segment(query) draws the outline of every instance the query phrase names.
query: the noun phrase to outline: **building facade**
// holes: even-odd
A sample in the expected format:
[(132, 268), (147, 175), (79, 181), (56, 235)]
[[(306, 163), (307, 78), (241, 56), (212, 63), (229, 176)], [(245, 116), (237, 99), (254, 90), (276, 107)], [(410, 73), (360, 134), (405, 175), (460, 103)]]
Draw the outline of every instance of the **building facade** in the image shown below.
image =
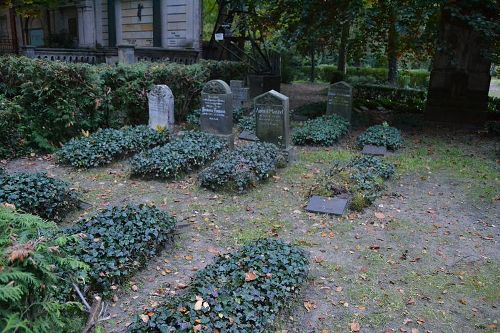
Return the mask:
[[(113, 63), (123, 59), (130, 61), (163, 59), (187, 63), (197, 60), (201, 51), (202, 18), (201, 14), (202, 6), (201, 0), (76, 0), (62, 2), (58, 7), (45, 9), (37, 17), (25, 18), (16, 15), (15, 8), (0, 9), (0, 52), (12, 52), (23, 53), (31, 57), (68, 61), (97, 62)], [(121, 54), (122, 49), (125, 55)]]

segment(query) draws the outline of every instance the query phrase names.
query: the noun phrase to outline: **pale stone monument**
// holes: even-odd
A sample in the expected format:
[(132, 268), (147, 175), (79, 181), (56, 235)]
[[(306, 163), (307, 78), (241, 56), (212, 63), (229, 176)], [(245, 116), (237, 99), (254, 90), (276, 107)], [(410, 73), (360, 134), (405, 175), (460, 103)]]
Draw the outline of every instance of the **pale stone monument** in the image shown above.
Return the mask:
[(174, 120), (174, 97), (172, 92), (170, 88), (166, 85), (156, 85), (148, 94), (149, 116), (149, 127), (155, 129), (159, 128), (157, 127), (168, 129), (169, 131), (173, 130)]
[(223, 80), (213, 80), (206, 83), (202, 91), (202, 105), (200, 119), (200, 126), (202, 131), (214, 134), (226, 138), (230, 147), (232, 147), (234, 143), (233, 128), (233, 99), (230, 87)]
[(249, 88), (244, 87), (244, 81), (240, 80), (231, 80), (230, 82), (230, 86), (233, 96), (233, 107), (236, 109), (241, 107), (248, 101), (249, 97)]
[(330, 85), (328, 93), (327, 108), (326, 114), (336, 114), (344, 118), (350, 122), (352, 114), (352, 87), (347, 82), (341, 81)]

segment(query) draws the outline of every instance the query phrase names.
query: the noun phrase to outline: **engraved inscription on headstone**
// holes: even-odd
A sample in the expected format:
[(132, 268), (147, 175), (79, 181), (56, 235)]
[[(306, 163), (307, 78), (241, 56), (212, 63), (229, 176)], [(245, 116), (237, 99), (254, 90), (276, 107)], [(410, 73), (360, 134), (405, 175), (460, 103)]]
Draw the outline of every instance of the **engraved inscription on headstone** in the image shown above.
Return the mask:
[(248, 101), (249, 97), (249, 88), (245, 88), (244, 86), (244, 82), (241, 80), (231, 80), (230, 82), (230, 86), (233, 96), (233, 107), (236, 109), (243, 106), (246, 101)]
[(346, 120), (351, 121), (352, 109), (352, 86), (343, 81), (330, 85), (328, 93), (327, 110), (326, 114), (336, 114), (341, 116), (345, 118)]
[(156, 85), (148, 94), (149, 120), (149, 127), (155, 129), (159, 127), (164, 128), (171, 130), (173, 129), (174, 121), (174, 97), (172, 92), (167, 85)]
[(289, 108), (289, 101), (288, 97), (273, 90), (256, 97), (254, 100), (254, 108), (256, 120), (256, 135), (260, 141), (273, 143), (282, 149), (287, 150), (290, 148)]
[(226, 136), (232, 141), (233, 116), (232, 95), (230, 87), (223, 80), (213, 80), (206, 83), (202, 91), (202, 105), (200, 119), (200, 124), (202, 131), (218, 135)]

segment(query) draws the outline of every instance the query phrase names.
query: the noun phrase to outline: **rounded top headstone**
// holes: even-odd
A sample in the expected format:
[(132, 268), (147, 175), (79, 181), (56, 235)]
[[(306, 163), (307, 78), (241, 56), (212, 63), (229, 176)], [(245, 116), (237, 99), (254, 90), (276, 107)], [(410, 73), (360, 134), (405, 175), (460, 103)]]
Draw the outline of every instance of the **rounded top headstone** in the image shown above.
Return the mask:
[(211, 94), (229, 94), (231, 93), (231, 89), (227, 83), (222, 80), (211, 80), (205, 84), (203, 88), (202, 93)]
[(170, 88), (166, 85), (156, 85), (149, 91), (148, 96), (150, 98), (154, 96), (166, 98), (166, 97), (173, 98), (173, 94)]

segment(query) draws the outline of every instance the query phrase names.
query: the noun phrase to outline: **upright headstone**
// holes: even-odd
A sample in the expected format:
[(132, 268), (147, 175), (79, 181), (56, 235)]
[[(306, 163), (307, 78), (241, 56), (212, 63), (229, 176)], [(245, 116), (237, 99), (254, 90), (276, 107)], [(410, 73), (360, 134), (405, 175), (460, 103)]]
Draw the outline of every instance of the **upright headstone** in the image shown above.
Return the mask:
[(327, 111), (326, 114), (335, 114), (339, 115), (343, 117), (350, 122), (352, 113), (352, 86), (343, 81), (341, 81), (334, 84), (330, 85), (328, 93)]
[(231, 80), (230, 82), (230, 86), (233, 96), (233, 107), (236, 109), (243, 106), (248, 100), (249, 98), (249, 88), (244, 87), (244, 81), (240, 80)]
[(289, 104), (289, 98), (286, 96), (276, 91), (272, 90), (254, 98), (254, 109), (256, 120), (256, 136), (260, 141), (273, 143), (283, 150), (289, 152), (291, 147), (290, 142)]
[(223, 80), (213, 80), (206, 83), (202, 91), (202, 106), (200, 120), (200, 124), (202, 131), (214, 134), (226, 138), (230, 146), (233, 146), (234, 141), (233, 132), (233, 99), (230, 87)]
[(174, 120), (174, 97), (172, 92), (170, 88), (166, 85), (155, 85), (152, 90), (148, 94), (149, 116), (149, 127), (155, 129), (159, 127), (165, 128), (169, 130), (173, 130)]

